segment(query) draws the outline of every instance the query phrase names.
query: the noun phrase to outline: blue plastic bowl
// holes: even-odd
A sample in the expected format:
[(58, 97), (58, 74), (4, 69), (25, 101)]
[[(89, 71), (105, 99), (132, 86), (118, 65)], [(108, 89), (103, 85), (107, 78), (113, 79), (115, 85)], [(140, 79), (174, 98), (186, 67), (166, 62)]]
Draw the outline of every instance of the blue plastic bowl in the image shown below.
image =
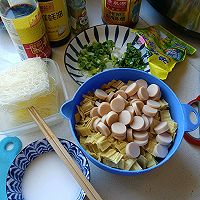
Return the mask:
[[(61, 108), (61, 112), (64, 117), (69, 119), (71, 129), (73, 135), (77, 141), (81, 149), (94, 164), (100, 168), (104, 170), (115, 174), (126, 175), (136, 175), (148, 172), (154, 169), (159, 167), (171, 158), (178, 148), (182, 140), (185, 131), (190, 131), (194, 130), (199, 127), (200, 121), (200, 117), (196, 110), (192, 107), (187, 104), (182, 104), (176, 96), (174, 92), (161, 80), (145, 72), (137, 70), (125, 68), (117, 68), (113, 69), (107, 70), (96, 75), (87, 80), (77, 91), (74, 96), (73, 99), (65, 103)], [(88, 154), (80, 144), (79, 142), (79, 138), (76, 132), (75, 127), (75, 120), (74, 116), (77, 111), (76, 105), (79, 105), (83, 99), (83, 95), (88, 93), (88, 91), (95, 91), (95, 89), (100, 88), (103, 84), (113, 80), (113, 79), (120, 80), (126, 82), (130, 80), (144, 79), (150, 84), (154, 83), (160, 86), (162, 94), (162, 98), (163, 98), (169, 103), (170, 111), (172, 118), (177, 122), (178, 126), (177, 133), (173, 144), (169, 151), (168, 155), (157, 164), (157, 165), (150, 168), (136, 171), (131, 171), (112, 168), (100, 162)], [(197, 118), (197, 123), (193, 124), (190, 119), (190, 112), (194, 112)]]

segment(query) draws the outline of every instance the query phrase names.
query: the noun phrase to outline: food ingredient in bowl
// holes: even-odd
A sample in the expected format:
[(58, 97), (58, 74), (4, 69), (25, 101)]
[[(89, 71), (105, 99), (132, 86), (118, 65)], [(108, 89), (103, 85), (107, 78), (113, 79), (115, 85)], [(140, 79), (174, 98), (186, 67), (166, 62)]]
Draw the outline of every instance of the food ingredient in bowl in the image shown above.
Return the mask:
[(141, 52), (134, 47), (131, 43), (127, 43), (127, 48), (125, 53), (123, 54), (122, 59), (119, 59), (117, 63), (116, 62), (117, 66), (124, 68), (133, 68), (141, 70), (144, 70), (146, 66), (145, 65), (141, 57)]
[(48, 71), (48, 67), (45, 61), (40, 58), (31, 58), (12, 65), (12, 67), (0, 72), (0, 108), (2, 112), (8, 112), (10, 115), (11, 121), (16, 124), (24, 122), (33, 121), (26, 109), (30, 106), (35, 106), (43, 118), (49, 116), (58, 112), (57, 88), (56, 83), (53, 77), (49, 76)]
[[(130, 81), (126, 84), (120, 80), (113, 80), (100, 88), (83, 96), (83, 99), (77, 107), (78, 111), (76, 114), (76, 123), (75, 128), (80, 138), (80, 143), (87, 152), (96, 159), (105, 164), (112, 167), (124, 170), (139, 170), (151, 167), (157, 164), (161, 159), (165, 158), (176, 134), (177, 125), (175, 121), (172, 120), (169, 110), (168, 104), (164, 99), (160, 99), (161, 91), (159, 86), (151, 83), (150, 92), (145, 99), (143, 95), (140, 95), (141, 91), (140, 88), (145, 89), (145, 97), (148, 85), (145, 80)], [(112, 97), (108, 99), (104, 98), (99, 98), (99, 91), (108, 96), (113, 92)], [(109, 110), (105, 109), (106, 113), (102, 114), (102, 110), (99, 109), (105, 102), (108, 107), (110, 105)], [(127, 86), (125, 90), (126, 98), (120, 96), (119, 92), (123, 86)], [(90, 111), (97, 108), (96, 116)], [(115, 103), (118, 99), (121, 102), (119, 102)], [(95, 105), (97, 101), (99, 105)], [(156, 98), (158, 100), (151, 100)], [(153, 90), (151, 87), (153, 85)]]
[(84, 45), (84, 47), (79, 53), (78, 57), (78, 61), (80, 68), (86, 71), (91, 75), (93, 75), (104, 70), (105, 69), (110, 65), (112, 68), (114, 65), (114, 64), (117, 60), (113, 54), (116, 50), (114, 42), (111, 40), (109, 40), (102, 43), (96, 42), (94, 42), (88, 45)]
[(120, 49), (116, 47), (115, 48), (115, 44), (112, 40), (108, 40), (102, 43), (98, 42), (94, 42), (88, 45), (84, 45), (84, 47), (79, 53), (78, 57), (78, 61), (80, 68), (88, 72), (90, 74), (88, 75), (93, 75), (106, 69), (115, 67), (128, 68), (133, 68), (137, 69), (144, 70), (146, 66), (145, 65), (141, 57), (141, 52), (134, 47), (133, 47), (131, 43), (127, 43), (127, 48), (125, 54), (121, 53)]
[(126, 147), (126, 155), (131, 158), (137, 158), (140, 154), (140, 148), (138, 144), (134, 142), (131, 142), (127, 144)]

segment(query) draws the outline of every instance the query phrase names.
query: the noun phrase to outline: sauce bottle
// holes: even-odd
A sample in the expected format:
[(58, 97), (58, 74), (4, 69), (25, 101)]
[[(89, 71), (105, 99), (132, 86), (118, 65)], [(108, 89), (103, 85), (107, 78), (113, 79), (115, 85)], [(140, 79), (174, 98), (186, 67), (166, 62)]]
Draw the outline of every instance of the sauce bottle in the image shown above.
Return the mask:
[(86, 5), (86, 1), (84, 0), (68, 0), (69, 14), (70, 12), (70, 19), (72, 31), (73, 33), (77, 34), (86, 29), (89, 28), (89, 22), (87, 14)]
[(5, 0), (0, 3), (0, 12), (1, 18), (20, 56), (23, 61), (28, 58), (37, 57), (51, 57), (51, 53), (52, 53), (50, 45), (48, 39), (43, 19), (37, 2), (33, 0), (25, 1), (27, 0), (15, 1), (10, 1)]
[(65, 44), (68, 42), (70, 33), (69, 19), (68, 14), (66, 2), (65, 0), (38, 0), (40, 8), (47, 31), (48, 36), (50, 43), (52, 47), (57, 47)]
[(139, 19), (139, 15), (141, 3), (141, 0), (102, 0), (102, 18), (105, 23), (111, 24), (115, 24), (127, 26), (132, 27), (137, 23)]

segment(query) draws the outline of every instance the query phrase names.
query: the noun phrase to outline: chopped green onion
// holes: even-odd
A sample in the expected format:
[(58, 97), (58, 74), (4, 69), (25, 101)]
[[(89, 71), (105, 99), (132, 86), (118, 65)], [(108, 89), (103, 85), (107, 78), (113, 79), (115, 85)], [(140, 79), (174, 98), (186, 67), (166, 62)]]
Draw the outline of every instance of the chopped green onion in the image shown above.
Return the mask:
[(119, 51), (119, 49), (115, 47), (115, 43), (111, 40), (109, 40), (102, 43), (96, 42), (94, 42), (88, 45), (84, 45), (84, 48), (79, 52), (78, 59), (79, 67), (83, 70), (88, 71), (89, 75), (93, 75), (97, 73), (102, 71), (107, 68), (118, 67), (125, 68), (125, 67), (129, 68), (133, 68), (143, 70), (145, 69), (145, 65), (142, 60), (140, 51), (133, 47), (131, 43), (128, 43), (126, 52), (122, 55)]

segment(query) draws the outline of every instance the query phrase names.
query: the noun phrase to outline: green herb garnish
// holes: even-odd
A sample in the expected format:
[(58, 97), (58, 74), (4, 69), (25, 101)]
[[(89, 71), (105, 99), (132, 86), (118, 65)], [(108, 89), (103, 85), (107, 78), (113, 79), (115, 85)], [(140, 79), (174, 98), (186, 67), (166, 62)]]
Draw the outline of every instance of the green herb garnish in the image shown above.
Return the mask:
[(144, 70), (146, 66), (145, 65), (141, 57), (141, 52), (134, 47), (133, 47), (131, 43), (127, 43), (127, 47), (126, 51), (123, 56), (122, 59), (117, 62), (118, 67), (125, 68), (133, 68), (135, 69)]
[(93, 43), (88, 45), (84, 45), (84, 47), (80, 52), (78, 56), (78, 62), (80, 66), (81, 69), (88, 71), (89, 74), (92, 75), (102, 71), (107, 68), (107, 64), (110, 62), (112, 62), (112, 58), (111, 55), (115, 46), (114, 42), (111, 40), (109, 40), (102, 43), (97, 42), (93, 42)]
[(146, 66), (142, 60), (140, 51), (133, 47), (131, 43), (127, 43), (127, 47), (126, 51), (122, 56), (119, 51), (115, 46), (115, 43), (111, 40), (109, 40), (102, 43), (96, 42), (94, 42), (88, 45), (84, 45), (84, 47), (79, 53), (78, 58), (79, 68), (89, 73), (89, 75), (93, 75), (104, 70), (104, 69), (116, 67), (125, 68), (133, 68), (141, 70), (144, 70)]

